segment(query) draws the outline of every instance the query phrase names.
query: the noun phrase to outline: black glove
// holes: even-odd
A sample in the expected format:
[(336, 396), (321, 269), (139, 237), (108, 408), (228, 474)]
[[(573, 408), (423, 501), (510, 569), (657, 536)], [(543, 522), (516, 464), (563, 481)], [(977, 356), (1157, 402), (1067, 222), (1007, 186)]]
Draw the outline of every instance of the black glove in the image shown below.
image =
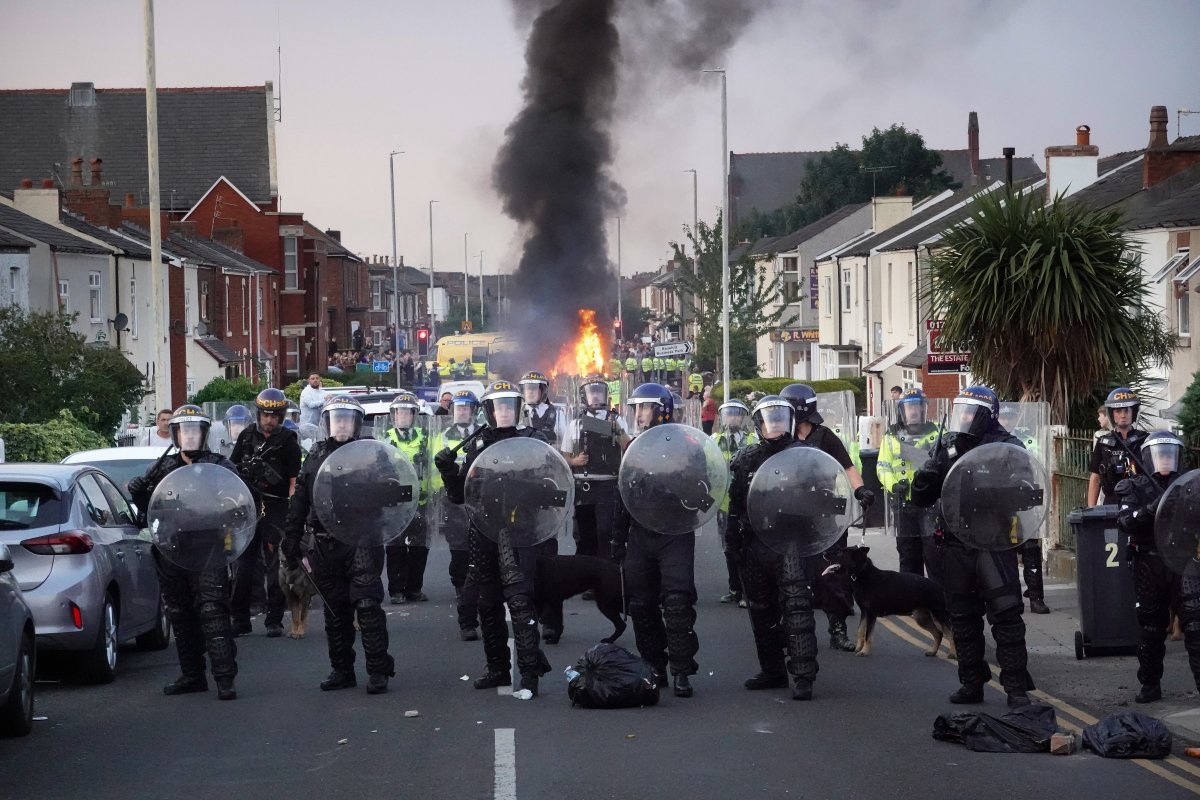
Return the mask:
[(615, 540), (610, 542), (610, 554), (613, 561), (621, 565), (625, 559), (627, 551), (627, 546), (625, 542)]
[(456, 454), (449, 448), (444, 448), (436, 454), (434, 458), (434, 463), (439, 472), (444, 474), (457, 472)]
[(854, 490), (854, 497), (862, 505), (864, 509), (869, 508), (873, 503), (875, 499), (875, 494), (865, 486), (861, 486)]
[(280, 543), (280, 551), (287, 560), (290, 567), (293, 562), (298, 562), (301, 556), (301, 551), (300, 540), (297, 538), (285, 536)]
[(128, 481), (127, 488), (130, 496), (135, 496), (144, 492), (148, 487), (148, 479), (144, 476), (136, 476)]
[(892, 492), (895, 497), (902, 500), (908, 497), (910, 487), (910, 483), (906, 480), (900, 480), (895, 483), (892, 488)]

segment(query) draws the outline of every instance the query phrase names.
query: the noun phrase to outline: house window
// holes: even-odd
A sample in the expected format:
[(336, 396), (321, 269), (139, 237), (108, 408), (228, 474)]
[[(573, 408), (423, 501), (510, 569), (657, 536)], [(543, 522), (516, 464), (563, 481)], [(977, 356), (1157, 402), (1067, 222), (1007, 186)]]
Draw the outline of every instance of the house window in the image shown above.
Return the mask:
[(231, 318), (229, 300), (229, 280), (226, 276), (224, 284), (224, 313), (226, 320), (226, 336), (232, 336), (231, 324), (230, 317)]
[(190, 288), (185, 288), (184, 293), (184, 323), (186, 331), (184, 335), (191, 336), (193, 331), (191, 321), (192, 293)]
[(373, 330), (373, 344), (376, 348), (383, 344), (383, 336), (384, 332), (377, 328)]
[(249, 331), (249, 320), (250, 312), (249, 295), (248, 278), (244, 278), (241, 282), (243, 333), (243, 335), (248, 335)]
[(17, 290), (19, 267), (10, 267), (10, 273), (9, 288), (10, 294), (15, 300), (15, 297)]
[(346, 304), (349, 306), (358, 306), (358, 272), (356, 267), (347, 264), (343, 273), (345, 281), (345, 290)]
[(131, 338), (138, 339), (138, 314), (137, 312), (138, 302), (136, 286), (136, 272), (131, 272), (129, 284), (129, 305), (130, 311), (128, 324)]
[(917, 370), (910, 368), (902, 368), (902, 388), (906, 389), (915, 388), (920, 388), (921, 386), (917, 379)]
[(256, 305), (256, 319), (261, 322), (263, 319), (263, 308), (264, 296), (262, 287), (258, 284), (257, 288)]
[(60, 310), (69, 311), (70, 303), (69, 281), (65, 280), (58, 280), (58, 286), (59, 304)]
[(836, 377), (840, 378), (847, 377), (858, 377), (859, 373), (859, 357), (857, 352), (853, 351), (842, 350), (838, 352), (838, 373)]
[(781, 289), (782, 291), (784, 304), (798, 303), (801, 299), (801, 286), (798, 280), (789, 280), (785, 274)]
[(382, 280), (375, 279), (371, 283), (371, 294), (372, 298), (371, 303), (372, 310), (382, 310)]
[(200, 303), (199, 308), (200, 320), (207, 322), (210, 320), (209, 311), (209, 293), (210, 287), (209, 283), (205, 281), (200, 283), (199, 287)]
[(287, 337), (288, 346), (287, 351), (287, 370), (290, 376), (299, 376), (300, 372), (300, 336)]
[(189, 398), (196, 394), (195, 382), (195, 378), (187, 378), (186, 383), (186, 393)]
[(97, 271), (88, 272), (90, 322), (96, 323), (103, 322), (101, 299), (101, 273)]
[(1177, 330), (1179, 336), (1184, 337), (1190, 337), (1190, 292), (1185, 284), (1176, 288), (1177, 299), (1176, 300), (1176, 308)]
[(888, 262), (887, 269), (886, 292), (886, 319), (888, 333), (892, 332), (893, 298), (893, 265)]
[(284, 237), (284, 261), (285, 289), (297, 289), (299, 284), (298, 277), (298, 246), (297, 237)]
[(851, 307), (851, 269), (842, 269), (842, 312), (848, 312)]
[(832, 317), (832, 291), (831, 287), (832, 283), (832, 278), (827, 276), (824, 281), (824, 289), (823, 306), (825, 310), (825, 317)]

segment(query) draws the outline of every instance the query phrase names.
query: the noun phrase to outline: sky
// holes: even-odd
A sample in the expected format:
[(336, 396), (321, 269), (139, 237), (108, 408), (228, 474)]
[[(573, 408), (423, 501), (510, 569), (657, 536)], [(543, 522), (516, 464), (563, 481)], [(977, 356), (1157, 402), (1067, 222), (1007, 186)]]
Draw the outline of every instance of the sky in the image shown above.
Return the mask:
[[(429, 201), (433, 199), (433, 259), (437, 270), (463, 267), (465, 232), (472, 274), (482, 250), (485, 273), (514, 269), (520, 256), (521, 232), (504, 216), (490, 177), (506, 127), (520, 109), (527, 20), (518, 20), (508, 0), (208, 0), (156, 0), (157, 83), (160, 87), (251, 85), (278, 80), (277, 47), (282, 47), (282, 121), (276, 128), (282, 210), (301, 211), (319, 227), (340, 229), (346, 246), (362, 255), (391, 254), (387, 153), (395, 149), (397, 249), (409, 265), (426, 267), (430, 262)], [(728, 70), (728, 147), (735, 152), (823, 150), (897, 122), (921, 132), (931, 148), (965, 148), (968, 112), (979, 112), (981, 156), (998, 157), (1005, 145), (1044, 164), (1044, 147), (1074, 143), (1074, 127), (1087, 123), (1102, 155), (1146, 146), (1150, 106), (1166, 105), (1174, 139), (1178, 108), (1200, 109), (1200, 63), (1194, 38), (1200, 30), (1200, 3), (1195, 0), (761, 0), (764, 6), (726, 53), (698, 61)], [(627, 48), (612, 135), (618, 150), (611, 174), (628, 192), (620, 239), (623, 274), (658, 269), (692, 217), (692, 168), (698, 170), (700, 218), (713, 221), (722, 203), (719, 77), (666, 71), (662, 60), (645, 56), (657, 46), (627, 17), (617, 19)], [(135, 0), (0, 0), (0, 88), (66, 88), (74, 81), (91, 81), (99, 88), (145, 85), (143, 1)], [(1182, 118), (1182, 134), (1200, 134), (1199, 114)], [(616, 222), (610, 226), (610, 257), (616, 261)]]

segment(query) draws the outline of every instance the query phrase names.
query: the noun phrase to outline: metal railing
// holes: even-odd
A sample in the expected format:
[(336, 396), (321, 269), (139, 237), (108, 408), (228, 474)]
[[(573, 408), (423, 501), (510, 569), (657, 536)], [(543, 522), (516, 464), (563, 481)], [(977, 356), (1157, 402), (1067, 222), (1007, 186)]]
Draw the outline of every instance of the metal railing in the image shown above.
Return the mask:
[(1052, 528), (1057, 546), (1072, 550), (1076, 547), (1074, 534), (1069, 522), (1069, 515), (1072, 510), (1086, 506), (1089, 477), (1089, 465), (1094, 444), (1093, 434), (1083, 431), (1071, 431), (1064, 435), (1058, 435), (1053, 438), (1054, 460), (1054, 469), (1051, 477), (1054, 518)]

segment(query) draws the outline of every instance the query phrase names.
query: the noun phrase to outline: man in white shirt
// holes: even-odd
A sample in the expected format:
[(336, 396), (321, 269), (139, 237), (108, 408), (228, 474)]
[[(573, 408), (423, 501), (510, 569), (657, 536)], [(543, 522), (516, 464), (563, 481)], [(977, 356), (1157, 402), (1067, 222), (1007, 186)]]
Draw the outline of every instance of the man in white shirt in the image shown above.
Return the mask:
[(320, 424), (321, 411), (325, 402), (325, 393), (321, 386), (321, 378), (316, 372), (308, 376), (308, 384), (300, 394), (301, 423)]
[(169, 423), (173, 413), (170, 409), (161, 409), (156, 416), (155, 426), (146, 428), (144, 442), (145, 446), (160, 446), (167, 447), (173, 442), (169, 430)]

